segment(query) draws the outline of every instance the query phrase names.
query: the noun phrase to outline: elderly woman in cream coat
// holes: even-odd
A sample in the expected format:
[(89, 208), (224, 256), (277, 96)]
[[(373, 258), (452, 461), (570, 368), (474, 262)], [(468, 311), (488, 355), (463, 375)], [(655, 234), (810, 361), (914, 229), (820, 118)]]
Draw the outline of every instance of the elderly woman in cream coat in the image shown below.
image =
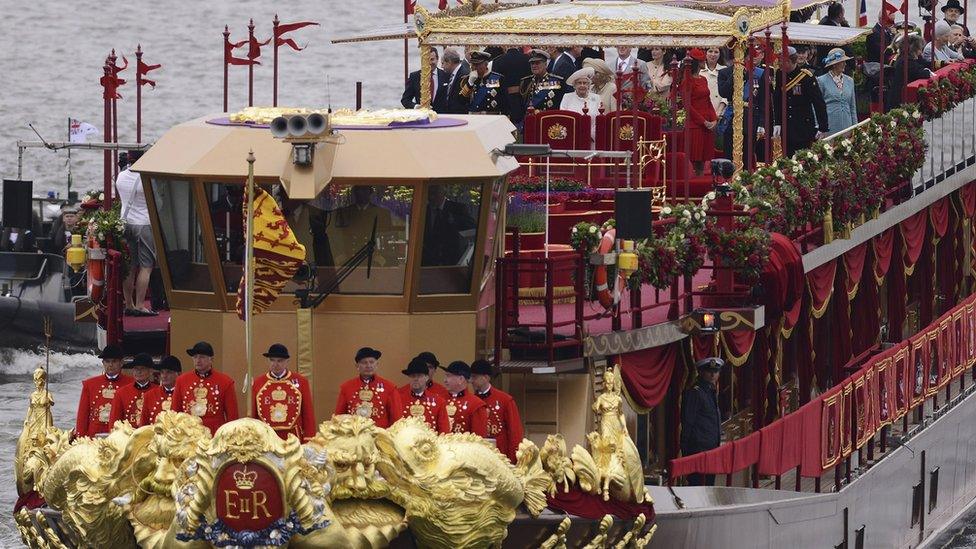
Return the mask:
[(604, 112), (610, 112), (616, 110), (616, 100), (615, 95), (617, 91), (617, 87), (615, 81), (615, 74), (606, 61), (598, 58), (587, 58), (582, 61), (583, 68), (591, 68), (594, 70), (592, 91), (600, 96)]
[(835, 48), (830, 50), (827, 56), (823, 59), (825, 68), (827, 72), (817, 78), (819, 86), (826, 104), (829, 129), (830, 135), (839, 132), (857, 123), (857, 111), (855, 93), (855, 84), (852, 78), (844, 73), (845, 64), (849, 59), (842, 48)]
[(592, 68), (586, 67), (576, 71), (567, 79), (567, 83), (573, 87), (575, 93), (563, 95), (559, 109), (587, 114), (590, 119), (591, 147), (595, 139), (595, 120), (598, 114), (602, 101), (599, 95), (593, 93), (591, 89), (594, 72)]

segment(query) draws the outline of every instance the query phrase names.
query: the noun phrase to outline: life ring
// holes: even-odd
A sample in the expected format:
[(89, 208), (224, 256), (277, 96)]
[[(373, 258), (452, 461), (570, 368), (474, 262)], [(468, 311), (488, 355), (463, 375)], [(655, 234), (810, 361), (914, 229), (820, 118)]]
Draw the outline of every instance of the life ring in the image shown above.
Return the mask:
[(89, 238), (88, 247), (87, 274), (87, 293), (89, 298), (93, 303), (97, 304), (101, 302), (104, 293), (105, 259), (106, 255), (104, 249), (99, 247), (98, 242), (93, 238)]
[[(596, 265), (594, 272), (594, 282), (597, 298), (599, 302), (605, 309), (609, 310), (620, 301), (620, 290), (623, 282), (618, 275), (612, 290), (608, 283), (607, 265)], [(615, 229), (609, 229), (604, 234), (598, 248), (598, 253), (602, 255), (608, 254), (614, 249), (615, 243)]]

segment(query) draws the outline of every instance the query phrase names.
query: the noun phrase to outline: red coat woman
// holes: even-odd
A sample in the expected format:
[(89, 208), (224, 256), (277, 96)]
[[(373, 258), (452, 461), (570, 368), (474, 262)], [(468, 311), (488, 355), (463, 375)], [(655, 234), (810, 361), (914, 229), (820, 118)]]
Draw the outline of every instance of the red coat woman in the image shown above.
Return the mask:
[[(705, 61), (705, 54), (700, 48), (694, 48), (689, 51), (692, 62), (687, 81), (689, 102), (686, 106), (686, 122), (688, 126), (690, 138), (689, 143), (689, 160), (694, 164), (696, 173), (701, 174), (704, 162), (712, 160), (714, 149), (714, 136), (713, 131), (717, 122), (717, 116), (712, 105), (710, 91), (708, 87), (707, 79), (699, 75), (700, 64)], [(684, 84), (679, 89), (679, 93), (685, 94)]]

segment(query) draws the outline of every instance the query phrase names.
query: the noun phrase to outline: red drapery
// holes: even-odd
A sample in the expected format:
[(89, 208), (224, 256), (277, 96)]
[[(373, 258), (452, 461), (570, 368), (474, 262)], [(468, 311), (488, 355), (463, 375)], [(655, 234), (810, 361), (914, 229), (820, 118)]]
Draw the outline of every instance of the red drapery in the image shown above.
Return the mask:
[(752, 330), (730, 330), (730, 331), (720, 331), (720, 340), (727, 360), (734, 366), (741, 366), (747, 362), (751, 353), (756, 337), (756, 332)]
[(904, 266), (910, 271), (906, 274), (911, 274), (911, 270), (920, 257), (925, 239), (926, 231), (929, 216), (927, 211), (923, 210), (901, 222), (899, 227), (903, 242), (904, 251), (903, 256)]
[[(832, 312), (833, 326), (822, 326), (821, 329), (827, 329), (831, 332), (830, 361), (833, 368), (832, 382), (836, 383), (848, 374), (842, 370), (852, 357), (851, 334), (851, 317), (849, 295), (845, 288), (849, 277), (845, 275), (835, 277), (835, 286)], [(822, 360), (816, 360), (817, 365), (829, 366)], [(863, 254), (860, 262), (863, 266)], [(825, 370), (817, 369), (818, 373)]]
[(732, 472), (733, 454), (733, 444), (723, 444), (716, 448), (702, 453), (704, 457), (703, 469), (700, 471), (707, 474), (727, 474)]
[(796, 303), (801, 299), (803, 290), (803, 272), (802, 257), (797, 246), (792, 239), (778, 233), (771, 233), (771, 243), (769, 260), (762, 275), (761, 283), (764, 290), (763, 297), (763, 304), (766, 309), (767, 323), (771, 325), (773, 320), (777, 319), (783, 311), (793, 309)]
[(837, 264), (836, 260), (832, 260), (806, 273), (807, 285), (811, 299), (811, 313), (816, 318), (821, 317), (826, 310), (828, 304), (833, 290)]
[[(876, 283), (874, 268), (870, 269), (862, 269), (862, 280), (858, 291), (851, 305), (852, 324), (851, 329), (851, 349), (852, 355), (857, 356), (879, 343), (880, 321), (881, 311), (879, 299), (879, 287)], [(868, 246), (864, 264), (874, 264), (874, 246)]]
[(876, 282), (880, 285), (883, 281), (887, 273), (890, 266), (892, 254), (892, 248), (895, 234), (895, 230), (889, 229), (872, 239), (872, 244), (875, 260), (873, 265)]
[(737, 472), (758, 463), (761, 446), (761, 431), (756, 431), (745, 437), (735, 440), (732, 444), (733, 450), (732, 471)]
[[(887, 284), (887, 309), (889, 329), (888, 341), (897, 342), (903, 340), (903, 331), (906, 314), (906, 278), (905, 269), (900, 265), (891, 270), (886, 278)], [(901, 257), (903, 248), (901, 231), (899, 230), (893, 233), (891, 252), (891, 257)]]
[(658, 404), (667, 393), (675, 366), (679, 355), (677, 343), (661, 346), (625, 354), (619, 356), (620, 373), (626, 389), (629, 395), (638, 406), (649, 408)]
[(959, 193), (964, 212), (967, 217), (973, 217), (976, 213), (976, 183), (971, 183), (960, 188)]
[(713, 357), (718, 355), (718, 340), (716, 334), (699, 334), (690, 336), (692, 353), (692, 359), (696, 362), (705, 358)]
[(602, 496), (585, 493), (578, 489), (574, 488), (567, 492), (558, 489), (555, 496), (548, 496), (548, 507), (557, 510), (573, 515), (593, 520), (597, 520), (608, 514), (624, 520), (631, 520), (643, 513), (649, 525), (653, 520), (655, 515), (652, 504), (648, 503), (639, 504), (624, 502), (612, 499), (604, 502)]
[(795, 412), (801, 415), (803, 427), (801, 431), (803, 435), (803, 439), (801, 455), (801, 475), (809, 477), (819, 477), (822, 471), (821, 462), (821, 412), (823, 405), (823, 396), (815, 398)]
[(949, 215), (950, 203), (948, 197), (945, 197), (932, 204), (928, 210), (929, 211), (933, 229), (936, 237), (941, 238), (945, 235), (949, 225)]
[(853, 248), (843, 255), (844, 266), (846, 275), (845, 278), (845, 287), (847, 294), (850, 299), (854, 298), (857, 292), (862, 276), (863, 267), (865, 263), (868, 247), (867, 242)]

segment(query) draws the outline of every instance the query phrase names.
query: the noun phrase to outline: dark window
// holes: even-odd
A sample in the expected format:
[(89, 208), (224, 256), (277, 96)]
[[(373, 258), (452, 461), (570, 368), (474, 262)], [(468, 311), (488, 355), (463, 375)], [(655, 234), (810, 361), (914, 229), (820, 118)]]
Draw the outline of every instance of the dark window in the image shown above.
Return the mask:
[(420, 295), (441, 294), (466, 294), (470, 293), (481, 201), (481, 182), (432, 185), (428, 187), (428, 200), (424, 210), (424, 234), (421, 258)]
[(200, 221), (195, 208), (192, 193), (192, 186), (186, 181), (182, 181), (153, 178), (151, 183), (161, 237), (165, 250), (165, 255), (171, 279), (171, 285), (174, 290), (181, 290), (213, 292), (213, 287), (207, 260), (205, 256)]

